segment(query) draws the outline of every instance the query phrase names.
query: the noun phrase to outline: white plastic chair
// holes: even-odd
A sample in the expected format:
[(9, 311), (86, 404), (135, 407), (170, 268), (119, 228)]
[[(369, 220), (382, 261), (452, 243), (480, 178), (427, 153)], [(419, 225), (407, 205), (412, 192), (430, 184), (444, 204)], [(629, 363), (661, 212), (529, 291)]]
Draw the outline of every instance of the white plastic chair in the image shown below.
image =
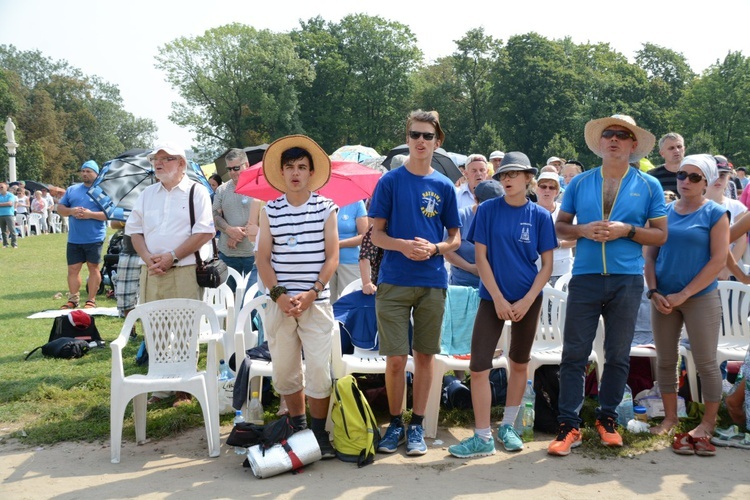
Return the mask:
[(26, 237), (30, 235), (30, 231), (27, 218), (25, 214), (17, 214), (15, 217), (15, 227), (19, 228), (20, 232), (20, 237), (22, 238)]
[[(265, 294), (251, 299), (246, 299), (250, 294), (248, 293), (244, 304), (240, 310), (235, 323), (234, 340), (235, 364), (238, 370), (244, 358), (245, 353), (247, 349), (258, 345), (258, 333), (252, 329), (252, 323), (251, 318), (254, 311), (262, 324), (265, 319), (265, 307), (269, 299)], [(249, 376), (248, 391), (243, 408), (247, 408), (247, 404), (252, 391), (259, 391), (262, 384), (262, 377), (272, 377), (272, 362), (261, 360), (252, 360)]]
[[(168, 299), (139, 305), (128, 314), (118, 338), (110, 344), (112, 354), (110, 426), (111, 424), (111, 463), (119, 463), (124, 415), (128, 402), (133, 399), (133, 416), (137, 443), (143, 443), (146, 437), (147, 393), (157, 391), (179, 391), (191, 393), (200, 403), (205, 424), (210, 458), (220, 455), (216, 339), (220, 332), (218, 320), (213, 309), (201, 301), (185, 299)], [(147, 374), (125, 376), (122, 356), (133, 326), (137, 320), (141, 320), (144, 337), (149, 351), (149, 366)], [(208, 343), (207, 370), (198, 372), (197, 367), (197, 351), (201, 317), (207, 318), (214, 336)]]
[(50, 216), (50, 231), (56, 233), (62, 233), (62, 220), (59, 214), (53, 212)]
[(31, 234), (31, 230), (34, 229), (36, 235), (40, 235), (42, 226), (41, 221), (42, 217), (41, 214), (35, 213), (28, 213), (28, 225), (29, 235)]
[(362, 290), (362, 281), (360, 277), (347, 285), (342, 291), (340, 295), (342, 296), (352, 292), (355, 291)]
[[(728, 360), (743, 361), (750, 342), (750, 286), (735, 281), (718, 281), (718, 288), (722, 310), (722, 322), (717, 351), (717, 361), (720, 364)], [(691, 396), (694, 401), (702, 401), (702, 397), (698, 387), (698, 371), (691, 350), (686, 345), (680, 345), (680, 352), (686, 359), (687, 374), (690, 386)]]
[(554, 289), (568, 293), (568, 286), (569, 282), (572, 277), (572, 273), (569, 272), (562, 275), (555, 283)]

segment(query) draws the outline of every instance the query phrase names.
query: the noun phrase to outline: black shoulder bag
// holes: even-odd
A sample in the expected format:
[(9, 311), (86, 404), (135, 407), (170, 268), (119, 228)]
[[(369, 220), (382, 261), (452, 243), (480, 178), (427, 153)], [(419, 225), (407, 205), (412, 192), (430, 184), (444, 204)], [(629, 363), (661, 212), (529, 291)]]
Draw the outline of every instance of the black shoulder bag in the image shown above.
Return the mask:
[[(195, 252), (196, 268), (196, 279), (199, 286), (206, 288), (216, 288), (226, 281), (228, 276), (228, 270), (226, 264), (218, 258), (218, 250), (215, 237), (212, 238), (213, 252), (213, 257), (209, 260), (203, 261), (198, 251)], [(195, 224), (195, 220), (193, 196), (194, 190), (196, 185), (194, 183), (190, 190), (189, 205), (190, 212), (191, 230)]]

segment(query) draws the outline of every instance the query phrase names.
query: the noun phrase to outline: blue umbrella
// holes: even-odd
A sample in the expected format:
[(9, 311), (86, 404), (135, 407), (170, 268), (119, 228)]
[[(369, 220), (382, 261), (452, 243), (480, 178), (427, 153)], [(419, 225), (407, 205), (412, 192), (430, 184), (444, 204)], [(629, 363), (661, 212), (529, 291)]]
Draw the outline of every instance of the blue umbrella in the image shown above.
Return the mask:
[[(100, 206), (110, 220), (126, 221), (141, 191), (148, 186), (158, 182), (152, 165), (146, 156), (151, 150), (129, 150), (122, 155), (105, 163), (95, 181), (88, 191), (89, 196)], [(211, 194), (213, 192), (208, 181), (196, 162), (188, 161), (187, 174), (189, 178), (205, 186)]]

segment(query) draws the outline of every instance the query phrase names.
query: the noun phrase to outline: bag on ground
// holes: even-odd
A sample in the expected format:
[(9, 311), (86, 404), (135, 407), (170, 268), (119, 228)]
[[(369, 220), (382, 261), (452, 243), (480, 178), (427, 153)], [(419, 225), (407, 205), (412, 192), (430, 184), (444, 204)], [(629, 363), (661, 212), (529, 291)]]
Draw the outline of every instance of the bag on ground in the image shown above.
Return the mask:
[(75, 359), (84, 356), (92, 347), (103, 347), (104, 343), (95, 324), (94, 318), (82, 310), (75, 310), (68, 313), (54, 318), (47, 344), (37, 347), (27, 354), (26, 360), (40, 348), (43, 356), (62, 359)]
[(343, 461), (357, 463), (358, 467), (362, 467), (373, 462), (376, 449), (380, 440), (379, 428), (372, 411), (365, 397), (359, 389), (355, 378), (350, 374), (337, 381), (334, 387), (334, 402), (331, 417), (334, 423), (333, 434), (334, 447), (338, 458)]

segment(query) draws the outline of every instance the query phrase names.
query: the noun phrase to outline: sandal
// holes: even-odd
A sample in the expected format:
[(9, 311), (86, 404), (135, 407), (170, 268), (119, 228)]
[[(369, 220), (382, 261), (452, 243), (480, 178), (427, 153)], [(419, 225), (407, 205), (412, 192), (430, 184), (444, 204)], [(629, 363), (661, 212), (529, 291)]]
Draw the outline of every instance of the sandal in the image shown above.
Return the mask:
[(673, 441), (672, 450), (676, 453), (682, 455), (691, 455), (695, 454), (695, 447), (693, 439), (688, 433), (675, 434)]
[(84, 309), (92, 309), (97, 307), (95, 300), (91, 300), (91, 299), (85, 301)]
[(704, 436), (699, 438), (692, 437), (693, 445), (694, 443), (695, 454), (701, 456), (715, 456), (716, 452), (715, 445), (711, 444), (709, 436)]
[(63, 305), (59, 308), (62, 310), (74, 309), (78, 308), (79, 304), (70, 300), (68, 300), (66, 304)]

